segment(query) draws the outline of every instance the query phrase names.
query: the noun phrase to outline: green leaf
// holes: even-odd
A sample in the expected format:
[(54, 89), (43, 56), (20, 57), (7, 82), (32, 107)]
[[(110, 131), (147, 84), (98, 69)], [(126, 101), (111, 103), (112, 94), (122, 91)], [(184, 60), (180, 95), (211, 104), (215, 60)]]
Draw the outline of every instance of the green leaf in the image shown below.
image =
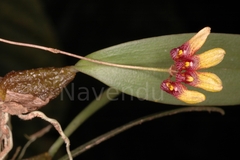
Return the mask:
[[(78, 70), (99, 80), (107, 85), (117, 89), (125, 93), (133, 96), (151, 101), (169, 104), (182, 105), (187, 105), (183, 102), (182, 102), (170, 95), (160, 89), (160, 83), (169, 77), (169, 74), (164, 72), (148, 71), (128, 69), (108, 66), (97, 64), (83, 60), (80, 60), (76, 65)], [(169, 53), (171, 49), (179, 46), (190, 39), (195, 34), (179, 34), (177, 35), (173, 35), (156, 37), (139, 40), (121, 44), (98, 51), (88, 55), (87, 57), (90, 58), (113, 63), (137, 66), (163, 68), (169, 68), (173, 63)], [(240, 104), (240, 85), (238, 85), (240, 77), (240, 35), (211, 33), (203, 47), (196, 53), (198, 54), (213, 48), (223, 48), (226, 52), (224, 59), (219, 65), (201, 71), (208, 71), (217, 74), (221, 79), (223, 83), (223, 90), (215, 93), (209, 92), (199, 89), (193, 87), (187, 86), (189, 90), (196, 90), (205, 94), (207, 100), (195, 105), (229, 105)]]

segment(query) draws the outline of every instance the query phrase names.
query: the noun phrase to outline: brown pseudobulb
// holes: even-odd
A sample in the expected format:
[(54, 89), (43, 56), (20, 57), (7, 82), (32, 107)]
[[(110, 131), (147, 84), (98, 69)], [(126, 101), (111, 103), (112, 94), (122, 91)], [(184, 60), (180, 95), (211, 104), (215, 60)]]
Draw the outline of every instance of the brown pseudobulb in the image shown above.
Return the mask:
[(40, 68), (28, 70), (20, 71), (12, 71), (4, 76), (0, 81), (0, 100), (2, 101), (0, 105), (2, 110), (3, 111), (13, 115), (17, 115), (23, 113), (25, 113), (36, 110), (49, 103), (50, 100), (53, 99), (59, 95), (64, 87), (73, 80), (76, 74), (77, 70), (72, 66), (66, 66), (68, 67), (56, 68), (52, 67), (44, 68)]

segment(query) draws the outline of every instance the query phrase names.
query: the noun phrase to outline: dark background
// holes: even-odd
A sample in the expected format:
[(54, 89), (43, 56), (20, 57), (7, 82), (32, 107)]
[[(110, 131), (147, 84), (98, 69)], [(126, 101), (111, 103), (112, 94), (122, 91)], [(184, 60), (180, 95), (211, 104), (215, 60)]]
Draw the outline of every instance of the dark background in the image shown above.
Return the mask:
[[(213, 32), (229, 33), (240, 34), (240, 25), (239, 21), (240, 11), (237, 4), (231, 3), (227, 1), (217, 1), (217, 3), (212, 3), (208, 1), (177, 1), (172, 0), (164, 1), (160, 0), (156, 1), (152, 0), (148, 1), (113, 1), (107, 0), (103, 1), (93, 0), (84, 1), (74, 0), (65, 1), (61, 0), (42, 0), (42, 6), (53, 28), (58, 40), (59, 48), (63, 50), (84, 56), (94, 51), (125, 42), (133, 40), (156, 36), (181, 33), (196, 32), (206, 26), (210, 26)], [(154, 159), (232, 159), (239, 159), (240, 129), (239, 106), (226, 106), (222, 107), (226, 112), (225, 116), (215, 113), (186, 113), (170, 116), (149, 122), (133, 128), (112, 138), (77, 157), (76, 159), (93, 160), (93, 159), (106, 160), (139, 159), (137, 160)], [(94, 115), (88, 120), (70, 137), (72, 149), (108, 131), (135, 119), (150, 114), (177, 108), (179, 106), (174, 106), (144, 101), (140, 101), (136, 98), (132, 99), (130, 96), (124, 95), (124, 100), (115, 101), (110, 103)], [(64, 116), (59, 119), (64, 128), (72, 118), (94, 99), (94, 94), (90, 93), (89, 100), (79, 102), (77, 98), (68, 105)], [(103, 87), (108, 88), (104, 84), (90, 77), (79, 73), (73, 83), (76, 89), (82, 86), (86, 87), (90, 89), (93, 87), (100, 92)], [(64, 63), (67, 65), (72, 65), (76, 63), (76, 59), (68, 57), (64, 57)], [(49, 117), (57, 113), (59, 108), (56, 106), (47, 106), (52, 108), (49, 109)], [(20, 122), (16, 117), (12, 122), (27, 126), (25, 128), (31, 128), (28, 122)], [(53, 138), (52, 143), (58, 135), (53, 131), (49, 133)], [(58, 156), (65, 154), (65, 149), (63, 146)], [(38, 144), (39, 140), (32, 145), (41, 148)], [(32, 151), (29, 156), (37, 154)], [(226, 95), (226, 101), (228, 96), (234, 96), (234, 92), (233, 95)], [(35, 124), (41, 122), (37, 120)]]

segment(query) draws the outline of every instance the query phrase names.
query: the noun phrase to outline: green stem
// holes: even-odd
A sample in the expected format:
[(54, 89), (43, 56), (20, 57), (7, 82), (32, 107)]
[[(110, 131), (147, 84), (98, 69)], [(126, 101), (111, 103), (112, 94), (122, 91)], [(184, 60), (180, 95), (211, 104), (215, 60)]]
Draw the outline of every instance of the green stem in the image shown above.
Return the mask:
[(27, 47), (34, 48), (51, 52), (51, 53), (67, 55), (68, 56), (80, 59), (85, 60), (90, 62), (99, 64), (109, 66), (123, 68), (131, 69), (142, 70), (150, 71), (163, 72), (169, 72), (169, 69), (161, 68), (146, 67), (136, 66), (125, 65), (112, 63), (102, 61), (89, 58), (77, 55), (67, 52), (52, 48), (42, 46), (38, 45), (31, 44), (19, 42), (12, 41), (0, 38), (0, 41), (6, 43), (14, 45)]
[[(81, 112), (72, 120), (64, 131), (65, 135), (68, 137), (85, 121), (97, 111), (100, 109), (117, 96), (122, 92), (120, 92), (115, 90), (115, 92), (111, 92), (111, 90), (114, 88), (109, 88), (107, 89), (93, 101)], [(52, 157), (53, 157), (60, 147), (64, 142), (63, 142), (62, 138), (59, 137), (50, 148), (48, 152)]]
[[(159, 118), (176, 114), (186, 112), (200, 111), (217, 112), (223, 115), (224, 115), (224, 110), (220, 108), (214, 107), (204, 107), (198, 106), (200, 107), (188, 107), (180, 108), (172, 110), (154, 114), (143, 117), (128, 123), (124, 125), (110, 131), (82, 145), (75, 149), (71, 152), (73, 157), (75, 157), (86, 151), (91, 148), (112, 137), (122, 132), (135, 126), (140, 125), (145, 122), (146, 122)], [(67, 160), (68, 158), (69, 157), (65, 156), (59, 159), (60, 160)]]

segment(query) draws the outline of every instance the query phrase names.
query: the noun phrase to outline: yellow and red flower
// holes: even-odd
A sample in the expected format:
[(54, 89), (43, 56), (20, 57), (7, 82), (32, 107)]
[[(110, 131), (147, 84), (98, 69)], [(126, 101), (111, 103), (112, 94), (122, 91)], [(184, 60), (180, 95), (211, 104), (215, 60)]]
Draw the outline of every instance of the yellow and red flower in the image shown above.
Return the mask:
[(203, 72), (191, 71), (187, 71), (182, 73), (177, 73), (176, 76), (176, 81), (179, 82), (183, 82), (192, 86), (204, 89), (204, 90), (212, 92), (217, 92), (222, 90), (222, 83), (220, 78), (215, 74), (208, 72)]
[(182, 58), (175, 62), (175, 66), (177, 70), (197, 70), (205, 68), (208, 68), (214, 66), (218, 64), (223, 60), (225, 52), (223, 49), (219, 48), (215, 48), (207, 51), (201, 54), (197, 55), (193, 55), (186, 58)]
[(201, 30), (193, 37), (188, 41), (179, 47), (177, 48), (172, 49), (170, 52), (171, 56), (173, 59), (175, 61), (182, 58), (186, 58), (193, 55), (202, 46), (205, 42), (207, 38), (210, 33), (210, 27), (206, 27)]
[(203, 45), (207, 38), (210, 33), (210, 27), (206, 27), (201, 30), (193, 37), (188, 41), (179, 47), (171, 50), (170, 54), (172, 58), (175, 62), (173, 66), (171, 66), (170, 70), (170, 77), (175, 76), (176, 78), (176, 82), (173, 82), (169, 79), (163, 81), (161, 85), (161, 89), (174, 96), (180, 100), (189, 103), (199, 103), (205, 100), (205, 96), (201, 93), (196, 91), (191, 91), (186, 88), (182, 83), (188, 84), (192, 86), (196, 87), (212, 92), (217, 92), (222, 90), (222, 83), (220, 78), (216, 74), (208, 72), (199, 72), (198, 70), (206, 68), (212, 67), (218, 64), (223, 60), (225, 53), (223, 49), (219, 48), (215, 48), (198, 55), (194, 55), (199, 48)]
[(196, 91), (188, 90), (184, 85), (179, 82), (172, 82), (168, 79), (166, 80), (164, 80), (161, 85), (161, 89), (162, 89), (168, 93), (172, 95), (178, 99), (185, 102), (190, 104), (199, 103), (205, 100), (205, 95), (201, 93)]

